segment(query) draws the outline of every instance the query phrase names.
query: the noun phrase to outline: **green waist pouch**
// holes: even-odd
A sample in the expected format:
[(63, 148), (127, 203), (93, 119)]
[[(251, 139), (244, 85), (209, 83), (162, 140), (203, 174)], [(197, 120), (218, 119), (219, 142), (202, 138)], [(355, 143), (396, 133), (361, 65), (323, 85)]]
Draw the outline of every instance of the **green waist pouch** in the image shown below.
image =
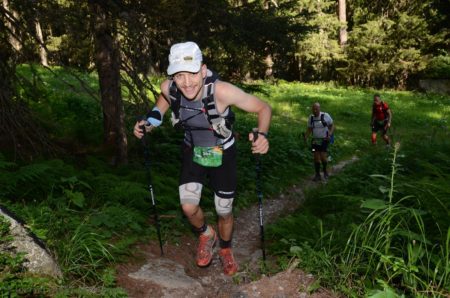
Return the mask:
[(324, 140), (323, 138), (313, 138), (312, 140), (312, 144), (315, 145), (322, 145), (322, 144)]
[(193, 157), (193, 161), (203, 166), (208, 167), (218, 167), (223, 164), (222, 163), (223, 150), (221, 146), (207, 147), (202, 147), (194, 146)]

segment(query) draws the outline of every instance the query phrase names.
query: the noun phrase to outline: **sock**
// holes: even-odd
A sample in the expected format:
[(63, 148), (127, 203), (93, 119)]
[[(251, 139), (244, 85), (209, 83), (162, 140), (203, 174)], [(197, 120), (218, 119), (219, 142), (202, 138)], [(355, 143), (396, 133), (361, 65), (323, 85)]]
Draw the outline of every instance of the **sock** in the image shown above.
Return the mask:
[(207, 235), (205, 236), (212, 237), (213, 235), (213, 230), (210, 225), (207, 225), (207, 228), (205, 230), (202, 234)]
[(325, 161), (326, 162), (322, 161), (322, 166), (324, 174), (325, 173), (327, 173), (327, 162)]
[(200, 233), (198, 234), (205, 233), (209, 228), (209, 226), (205, 223), (199, 228), (194, 227), (196, 226), (192, 226), (192, 231), (193, 229), (194, 233)]
[(224, 240), (220, 238), (219, 240), (219, 244), (220, 248), (224, 249), (225, 248), (230, 248), (231, 246), (232, 239), (231, 241), (231, 239), (227, 241)]
[(315, 169), (316, 175), (320, 175), (320, 164), (319, 162), (315, 162), (314, 165), (315, 165)]

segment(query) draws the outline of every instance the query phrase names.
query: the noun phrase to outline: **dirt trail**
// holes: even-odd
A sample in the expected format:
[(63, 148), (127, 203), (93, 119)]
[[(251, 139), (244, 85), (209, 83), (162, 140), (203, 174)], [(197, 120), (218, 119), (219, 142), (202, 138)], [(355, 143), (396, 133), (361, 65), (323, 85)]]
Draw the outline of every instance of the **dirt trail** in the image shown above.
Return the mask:
[[(182, 237), (178, 245), (165, 244), (164, 249), (165, 255), (161, 258), (158, 243), (139, 245), (135, 250), (139, 253), (134, 256), (134, 263), (123, 264), (118, 266), (118, 285), (126, 290), (129, 296), (137, 298), (158, 297), (194, 297), (236, 298), (259, 297), (277, 298), (288, 297), (337, 297), (325, 289), (321, 289), (309, 295), (305, 290), (315, 281), (313, 276), (295, 268), (295, 263), (289, 269), (269, 277), (260, 274), (262, 255), (260, 247), (260, 236), (258, 216), (258, 206), (254, 205), (240, 212), (235, 217), (235, 230), (233, 236), (233, 249), (235, 257), (240, 267), (238, 274), (233, 278), (225, 276), (222, 271), (222, 266), (216, 253), (211, 265), (206, 268), (198, 268), (195, 264), (196, 239), (186, 236)], [(304, 199), (304, 189), (321, 185), (308, 179), (292, 187), (277, 197), (264, 200), (264, 223), (268, 223), (273, 221), (284, 214), (288, 214), (300, 206)], [(355, 157), (333, 166), (331, 175), (338, 173), (343, 167), (357, 159)], [(268, 255), (268, 264), (272, 261)]]

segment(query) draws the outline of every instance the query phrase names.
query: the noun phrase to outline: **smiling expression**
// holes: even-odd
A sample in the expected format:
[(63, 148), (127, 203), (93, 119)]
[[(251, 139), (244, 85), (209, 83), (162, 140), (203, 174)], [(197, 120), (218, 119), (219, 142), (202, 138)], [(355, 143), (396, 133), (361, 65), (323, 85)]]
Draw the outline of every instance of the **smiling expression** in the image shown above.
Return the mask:
[(200, 71), (196, 73), (186, 72), (179, 72), (173, 75), (173, 79), (175, 82), (178, 88), (182, 93), (185, 98), (189, 100), (195, 100), (200, 99), (202, 95), (203, 83), (206, 76), (206, 66), (202, 64)]

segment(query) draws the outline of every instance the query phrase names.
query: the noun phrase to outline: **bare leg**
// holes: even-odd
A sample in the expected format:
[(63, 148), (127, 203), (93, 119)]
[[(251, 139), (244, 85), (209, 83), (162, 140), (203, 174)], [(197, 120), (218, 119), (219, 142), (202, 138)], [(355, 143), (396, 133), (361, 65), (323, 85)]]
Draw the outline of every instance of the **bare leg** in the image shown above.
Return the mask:
[(371, 138), (372, 144), (376, 144), (377, 134), (376, 132), (372, 132)]
[(320, 156), (323, 170), (324, 176), (324, 178), (328, 179), (327, 162), (328, 162), (327, 157), (327, 152), (320, 152)]
[(233, 229), (233, 225), (234, 221), (233, 214), (229, 214), (231, 215), (223, 216), (219, 216), (218, 221), (218, 227), (220, 238), (225, 241), (227, 241), (231, 240)]
[(320, 160), (322, 163), (327, 162), (327, 152), (320, 152)]
[(189, 204), (182, 204), (182, 209), (185, 215), (188, 219), (192, 226), (193, 226), (198, 229), (202, 227), (205, 223), (204, 216), (203, 212), (199, 205)]
[(321, 152), (317, 151), (315, 151), (314, 154), (314, 162), (316, 163), (320, 163), (321, 159)]

